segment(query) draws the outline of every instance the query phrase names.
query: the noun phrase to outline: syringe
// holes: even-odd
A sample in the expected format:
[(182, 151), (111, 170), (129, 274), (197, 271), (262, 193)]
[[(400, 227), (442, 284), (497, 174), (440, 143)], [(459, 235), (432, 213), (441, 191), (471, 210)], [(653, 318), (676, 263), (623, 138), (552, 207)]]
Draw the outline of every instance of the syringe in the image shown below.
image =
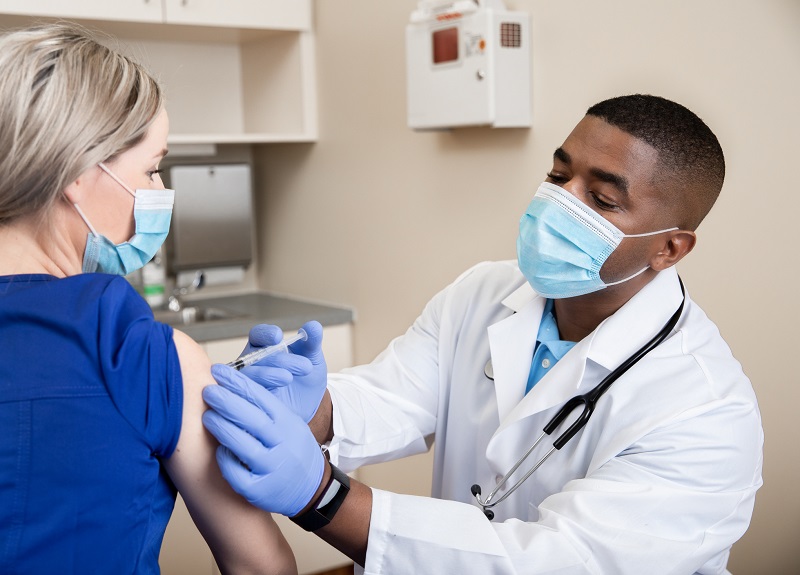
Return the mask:
[(275, 345), (261, 348), (242, 356), (226, 364), (237, 370), (240, 370), (276, 353), (287, 350), (289, 345), (301, 340), (306, 341), (308, 337), (304, 329), (300, 328), (296, 334)]

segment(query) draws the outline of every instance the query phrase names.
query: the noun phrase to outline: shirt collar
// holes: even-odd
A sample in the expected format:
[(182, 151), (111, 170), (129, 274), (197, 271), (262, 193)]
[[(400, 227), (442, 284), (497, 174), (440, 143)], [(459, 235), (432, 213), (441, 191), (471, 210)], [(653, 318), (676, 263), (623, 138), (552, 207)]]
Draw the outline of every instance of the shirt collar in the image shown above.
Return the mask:
[(560, 360), (576, 343), (560, 339), (556, 320), (553, 314), (553, 300), (548, 299), (545, 305), (537, 337), (537, 339), (552, 355), (556, 361)]
[[(613, 369), (655, 335), (668, 320), (680, 304), (682, 296), (677, 270), (672, 267), (660, 272), (618, 311), (600, 324), (593, 333), (586, 336), (589, 340), (588, 357), (600, 365), (608, 369)], [(519, 312), (541, 296), (525, 280), (522, 285), (503, 299), (501, 303), (515, 312)]]

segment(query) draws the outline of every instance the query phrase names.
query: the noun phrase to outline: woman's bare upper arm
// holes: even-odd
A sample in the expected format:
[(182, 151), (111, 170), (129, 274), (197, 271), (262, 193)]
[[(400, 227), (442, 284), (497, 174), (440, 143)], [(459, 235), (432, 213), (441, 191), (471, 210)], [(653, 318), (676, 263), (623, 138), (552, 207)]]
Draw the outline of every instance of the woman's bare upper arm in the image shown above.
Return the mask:
[(223, 573), (296, 573), (296, 565), (290, 549), (270, 515), (252, 506), (232, 490), (220, 473), (215, 457), (217, 443), (202, 425), (201, 416), (207, 408), (200, 395), (204, 387), (215, 382), (210, 372), (211, 363), (203, 348), (183, 333), (176, 330), (174, 335), (183, 377), (184, 400), (181, 432), (176, 450), (164, 464), (169, 474), (185, 501), (193, 520), (208, 543)]

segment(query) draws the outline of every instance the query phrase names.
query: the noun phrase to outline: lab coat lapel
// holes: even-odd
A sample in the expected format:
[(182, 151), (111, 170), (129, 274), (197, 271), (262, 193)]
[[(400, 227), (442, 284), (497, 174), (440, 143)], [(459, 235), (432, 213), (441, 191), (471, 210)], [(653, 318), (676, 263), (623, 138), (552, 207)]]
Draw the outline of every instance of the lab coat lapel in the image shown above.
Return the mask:
[(531, 432), (525, 425), (513, 425), (532, 414), (562, 403), (573, 396), (582, 375), (589, 341), (580, 342), (537, 383), (531, 393), (525, 395), (525, 386), (530, 369), (535, 341), (544, 308), (545, 300), (531, 289), (527, 289), (527, 303), (523, 297), (526, 291), (524, 286), (503, 303), (517, 310), (515, 314), (489, 327), (489, 339), (495, 378), (495, 384), (500, 424), (488, 444), (486, 454), (492, 468), (503, 473), (509, 469), (520, 456), (520, 446), (532, 441)]
[(516, 313), (489, 327), (488, 333), (493, 367), (500, 425), (498, 433), (513, 422), (530, 414), (545, 410), (571, 397), (575, 392), (583, 375), (587, 354), (592, 344), (593, 334), (581, 341), (538, 382), (532, 393), (525, 395), (525, 386), (530, 369), (535, 342), (546, 300), (540, 296), (526, 283), (503, 301), (504, 305), (514, 309)]
[[(536, 338), (544, 307), (545, 299), (535, 294), (526, 283), (503, 302), (517, 312), (488, 328), (488, 333), (496, 396), (500, 422), (519, 404), (523, 398)], [(528, 302), (520, 306), (524, 299)]]
[(592, 360), (610, 371), (622, 364), (632, 354), (657, 334), (681, 303), (682, 297), (677, 271), (673, 268), (662, 271), (619, 310), (598, 326), (588, 357)]
[[(614, 369), (657, 333), (680, 303), (681, 294), (676, 271), (670, 269), (663, 271), (617, 312), (599, 325), (597, 329), (575, 345), (536, 385), (530, 393), (521, 398), (522, 390), (517, 394), (518, 402), (500, 412), (500, 425), (487, 446), (487, 457), (500, 469), (506, 468), (519, 457), (518, 439), (531, 434), (525, 425), (514, 425), (529, 416), (563, 404), (573, 396), (587, 391), (599, 382), (600, 377), (593, 377), (584, 382), (587, 361), (591, 360), (607, 373)], [(538, 298), (542, 305), (538, 306), (539, 320), (543, 310), (543, 298)], [(510, 445), (517, 447), (513, 454), (505, 448)], [(529, 368), (531, 353), (525, 356)]]
[(490, 452), (497, 443), (505, 443), (499, 437), (516, 423), (529, 416), (563, 404), (569, 399), (578, 393), (583, 379), (588, 353), (591, 347), (593, 337), (589, 336), (574, 346), (536, 385), (531, 392), (526, 395), (508, 412), (501, 418), (499, 427), (488, 446)]

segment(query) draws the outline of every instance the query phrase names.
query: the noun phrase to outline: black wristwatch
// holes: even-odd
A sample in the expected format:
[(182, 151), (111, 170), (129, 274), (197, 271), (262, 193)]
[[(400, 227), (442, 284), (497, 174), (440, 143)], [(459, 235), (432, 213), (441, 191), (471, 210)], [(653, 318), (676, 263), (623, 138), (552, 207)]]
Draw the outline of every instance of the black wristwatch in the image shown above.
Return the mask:
[(314, 531), (327, 525), (334, 517), (350, 490), (350, 483), (348, 475), (330, 463), (332, 473), (326, 487), (309, 511), (289, 518), (295, 523), (307, 531)]

